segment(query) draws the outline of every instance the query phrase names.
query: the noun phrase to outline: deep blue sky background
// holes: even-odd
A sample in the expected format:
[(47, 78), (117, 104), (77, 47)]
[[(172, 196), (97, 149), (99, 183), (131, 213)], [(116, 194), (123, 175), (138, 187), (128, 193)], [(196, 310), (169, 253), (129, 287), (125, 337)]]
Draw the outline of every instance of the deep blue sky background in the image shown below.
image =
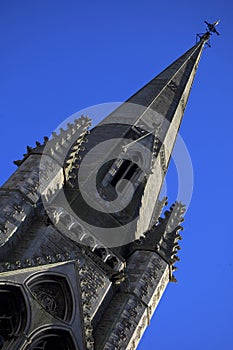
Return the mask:
[(187, 145), (193, 162), (195, 181), (192, 203), (186, 216), (179, 267), (176, 276), (179, 283), (169, 285), (161, 301), (153, 319), (140, 344), (139, 350), (150, 349), (166, 350), (170, 349), (189, 350), (204, 349), (233, 350), (233, 276), (232, 185), (233, 170), (232, 161), (233, 137), (232, 105), (233, 67), (232, 63), (233, 47), (233, 5), (231, 0), (128, 1), (20, 0), (0, 0), (0, 110), (1, 132), (0, 142), (1, 184), (5, 181), (14, 170), (13, 160), (21, 158), (27, 145), (34, 145), (36, 140), (40, 140), (66, 118), (80, 109), (99, 103), (124, 100), (141, 87), (195, 43), (195, 33), (204, 31), (204, 20), (222, 20), (218, 28), (222, 36), (212, 38), (212, 48), (204, 51), (181, 129), (181, 134)]

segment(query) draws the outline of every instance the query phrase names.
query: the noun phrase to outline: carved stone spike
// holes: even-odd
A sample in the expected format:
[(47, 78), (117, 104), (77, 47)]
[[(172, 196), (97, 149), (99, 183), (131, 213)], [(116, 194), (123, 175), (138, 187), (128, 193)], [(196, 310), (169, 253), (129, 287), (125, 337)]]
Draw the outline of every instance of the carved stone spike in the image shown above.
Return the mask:
[(171, 260), (171, 262), (172, 264), (178, 261), (180, 261), (180, 258), (176, 255), (172, 255)]
[(174, 275), (172, 275), (170, 281), (176, 283), (178, 282)]
[(22, 164), (22, 160), (16, 160), (12, 162), (14, 163), (14, 164), (18, 166), (20, 166)]
[(8, 231), (7, 225), (8, 221), (7, 221), (3, 223), (0, 223), (0, 233), (6, 234)]
[(20, 260), (17, 260), (15, 263), (15, 264), (17, 268), (21, 268), (22, 264)]
[(27, 266), (31, 266), (32, 264), (32, 263), (31, 259), (27, 259), (26, 258), (25, 263)]
[(13, 209), (20, 214), (21, 213), (25, 210), (23, 208), (20, 204), (14, 203), (12, 206)]
[(11, 268), (11, 263), (10, 262), (6, 262), (4, 265), (4, 266), (6, 270), (10, 270)]

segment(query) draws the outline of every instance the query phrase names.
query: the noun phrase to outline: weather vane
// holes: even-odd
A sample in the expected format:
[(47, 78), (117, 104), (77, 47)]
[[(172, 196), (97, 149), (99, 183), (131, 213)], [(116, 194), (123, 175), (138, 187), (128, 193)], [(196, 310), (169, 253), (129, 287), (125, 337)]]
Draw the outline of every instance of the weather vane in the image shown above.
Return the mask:
[(218, 35), (220, 35), (218, 31), (217, 31), (215, 27), (219, 24), (220, 20), (218, 20), (212, 23), (208, 23), (207, 21), (204, 21), (205, 24), (206, 22), (208, 29), (205, 30), (211, 34), (214, 33)]
[(218, 20), (212, 23), (210, 23), (206, 21), (203, 22), (207, 25), (206, 31), (205, 33), (201, 33), (197, 34), (197, 38), (201, 39), (205, 37), (207, 39), (206, 41), (206, 45), (209, 47), (211, 47), (210, 42), (210, 36), (214, 33), (218, 35), (218, 36), (220, 35), (218, 31), (216, 30), (216, 26), (219, 24), (220, 20)]

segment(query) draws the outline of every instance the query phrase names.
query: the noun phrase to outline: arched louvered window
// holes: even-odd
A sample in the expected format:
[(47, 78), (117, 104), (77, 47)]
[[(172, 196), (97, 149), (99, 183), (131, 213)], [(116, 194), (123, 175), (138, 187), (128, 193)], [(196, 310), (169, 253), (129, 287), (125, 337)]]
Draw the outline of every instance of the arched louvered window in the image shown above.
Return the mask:
[[(138, 172), (139, 168), (137, 164), (132, 162), (128, 159), (123, 161), (121, 165), (114, 176), (113, 177), (111, 181), (111, 185), (115, 188), (117, 184), (120, 180), (124, 179), (125, 180), (132, 181), (134, 177)], [(119, 185), (119, 191), (123, 191), (126, 183)]]

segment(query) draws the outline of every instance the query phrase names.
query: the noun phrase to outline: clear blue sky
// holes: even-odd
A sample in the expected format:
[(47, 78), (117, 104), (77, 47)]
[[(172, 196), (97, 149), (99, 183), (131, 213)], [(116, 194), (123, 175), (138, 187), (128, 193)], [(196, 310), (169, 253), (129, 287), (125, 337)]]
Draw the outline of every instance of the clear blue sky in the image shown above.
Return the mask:
[(170, 349), (189, 350), (206, 349), (215, 350), (233, 350), (233, 333), (232, 329), (233, 311), (233, 235), (231, 219), (232, 211), (232, 184), (233, 172), (232, 159), (233, 141), (232, 132), (233, 126), (232, 115), (233, 67), (232, 63), (233, 47), (233, 2), (227, 0), (127, 1), (21, 0), (0, 0), (0, 45), (1, 49), (0, 64), (0, 119), (1, 123), (0, 154), (1, 171), (0, 183), (4, 182), (15, 169), (13, 160), (21, 158), (27, 145), (34, 145), (36, 140), (40, 140), (66, 118), (80, 109), (96, 104), (115, 101), (123, 101), (195, 43), (195, 33), (204, 31), (203, 21), (221, 19), (218, 29), (222, 36), (212, 38), (212, 48), (204, 51), (181, 129), (181, 134), (187, 145), (193, 162), (195, 180), (193, 197), (185, 222), (179, 268), (176, 274), (179, 284), (170, 284), (161, 301), (153, 319), (140, 344), (139, 350), (150, 349), (166, 350)]

